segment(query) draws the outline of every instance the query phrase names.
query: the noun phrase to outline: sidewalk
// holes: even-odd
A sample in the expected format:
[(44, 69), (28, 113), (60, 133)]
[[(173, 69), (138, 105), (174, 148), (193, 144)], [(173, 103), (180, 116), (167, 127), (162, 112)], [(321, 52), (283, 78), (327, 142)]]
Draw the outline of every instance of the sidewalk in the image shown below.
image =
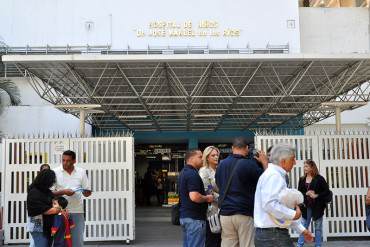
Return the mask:
[[(165, 222), (137, 222), (137, 227), (136, 236), (137, 240), (128, 246), (141, 247), (182, 247), (182, 243), (181, 228), (178, 226), (174, 226), (169, 223)], [(370, 239), (366, 241), (362, 239), (358, 241), (330, 241), (323, 244), (323, 247), (370, 247)], [(87, 242), (84, 246), (95, 247), (112, 247), (125, 245), (125, 242), (113, 242), (95, 243), (91, 243)], [(25, 247), (28, 245), (16, 245), (16, 247)], [(306, 246), (311, 247), (315, 246), (313, 244), (305, 245)]]
[[(368, 241), (335, 241), (331, 242), (325, 243), (324, 242), (323, 247), (368, 247), (370, 246), (370, 242)], [(149, 243), (145, 244), (135, 244), (130, 246), (145, 247), (160, 247), (165, 246), (165, 247), (169, 246), (178, 247), (182, 247), (182, 245), (180, 244), (174, 245), (163, 243), (156, 243), (156, 242), (152, 244)], [(108, 245), (104, 244), (105, 245), (84, 245), (87, 246), (99, 246), (108, 247), (113, 246), (117, 246), (120, 244), (115, 245), (109, 244)], [(311, 244), (309, 245), (304, 245), (308, 247), (312, 247), (315, 245)]]
[[(136, 241), (129, 246), (140, 247), (182, 247), (182, 231), (180, 226), (175, 226), (170, 223), (170, 212), (168, 209), (154, 208), (138, 208), (136, 211)], [(344, 239), (340, 241), (336, 240), (323, 243), (323, 247), (370, 247), (370, 233), (368, 240), (362, 238), (358, 238), (358, 241), (354, 240), (348, 240)], [(86, 242), (85, 246), (96, 247), (101, 246), (105, 247), (125, 245), (125, 242), (119, 241), (115, 242), (100, 242), (98, 243)], [(25, 247), (28, 245), (15, 245), (18, 247)], [(304, 246), (312, 247), (315, 245), (309, 244)]]

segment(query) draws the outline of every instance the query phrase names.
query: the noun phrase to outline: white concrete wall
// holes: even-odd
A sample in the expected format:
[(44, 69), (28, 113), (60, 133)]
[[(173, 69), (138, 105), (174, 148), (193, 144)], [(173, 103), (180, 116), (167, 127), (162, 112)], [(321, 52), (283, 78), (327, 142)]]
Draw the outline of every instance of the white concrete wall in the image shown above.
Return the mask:
[(301, 50), (302, 53), (364, 53), (369, 52), (369, 40), (370, 36), (369, 31), (369, 8), (299, 8), (300, 20)]
[[(363, 106), (358, 108), (354, 110), (347, 110), (342, 112), (341, 115), (342, 124), (365, 124), (370, 123), (370, 105), (369, 103), (365, 106)], [(334, 116), (320, 122), (320, 124), (335, 124), (335, 118)]]
[[(323, 132), (321, 131), (333, 132), (337, 129), (336, 128), (335, 124), (327, 124), (317, 123), (311, 126), (305, 127), (305, 133), (316, 132)], [(367, 131), (365, 132), (370, 132), (370, 128), (369, 124), (343, 124), (341, 129), (343, 130), (341, 131), (353, 133)]]
[[(365, 106), (363, 106), (358, 108), (354, 110), (349, 110), (343, 111), (341, 114), (342, 128), (344, 130), (365, 130), (370, 131), (370, 103), (369, 103)], [(335, 116), (331, 117), (323, 120), (322, 121), (305, 128), (305, 129), (310, 130), (314, 129), (327, 130), (334, 130), (336, 129), (335, 122)]]
[[(26, 78), (11, 78), (20, 89), (21, 97), (22, 102), (20, 106), (9, 106), (5, 107), (4, 111), (0, 116), (0, 131), (3, 135), (10, 136), (27, 134), (50, 133), (73, 133), (71, 134), (79, 133), (79, 119), (71, 115), (58, 110), (48, 102), (40, 98), (29, 84)], [(86, 123), (86, 133), (91, 134), (91, 126)]]
[[(297, 1), (287, 0), (280, 1), (272, 0), (257, 1), (253, 0), (186, 0), (159, 0), (155, 1), (143, 0), (130, 1), (116, 0), (27, 0), (1, 0), (1, 10), (5, 10), (0, 15), (0, 35), (9, 46), (42, 46), (49, 45), (54, 46), (79, 45), (110, 45), (115, 49), (126, 49), (128, 45), (132, 48), (145, 49), (149, 46), (209, 46), (213, 48), (246, 48), (248, 44), (253, 48), (265, 48), (267, 44), (274, 45), (285, 45), (289, 43), (290, 51), (299, 53), (299, 14)], [(176, 28), (171, 27), (161, 28), (150, 26), (152, 22), (175, 23)], [(169, 35), (172, 31), (193, 30), (195, 35), (175, 36)], [(204, 20), (217, 22), (217, 27), (207, 28), (199, 27), (199, 23)], [(240, 30), (240, 35), (233, 36), (225, 35), (224, 31), (229, 29)], [(165, 35), (150, 35), (151, 31), (160, 31), (164, 30)]]

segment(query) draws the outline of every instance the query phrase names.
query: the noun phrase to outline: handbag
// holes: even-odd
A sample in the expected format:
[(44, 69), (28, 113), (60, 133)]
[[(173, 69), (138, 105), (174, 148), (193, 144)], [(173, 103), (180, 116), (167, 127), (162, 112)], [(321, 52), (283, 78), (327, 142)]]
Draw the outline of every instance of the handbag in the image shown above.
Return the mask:
[(325, 203), (328, 204), (332, 203), (333, 198), (333, 194), (331, 190), (329, 189), (328, 193), (324, 198)]
[(228, 191), (231, 184), (232, 179), (240, 160), (242, 159), (238, 159), (234, 161), (233, 164), (235, 164), (232, 169), (232, 171), (228, 179), (225, 190), (224, 194), (221, 197), (218, 202), (219, 209), (217, 210), (218, 211), (207, 216), (207, 218), (211, 232), (214, 233), (220, 233), (222, 229), (220, 219), (220, 214), (219, 216), (220, 210), (220, 209)]
[(180, 207), (180, 202), (172, 206), (171, 211), (171, 221), (173, 225), (180, 225), (180, 211), (179, 213)]

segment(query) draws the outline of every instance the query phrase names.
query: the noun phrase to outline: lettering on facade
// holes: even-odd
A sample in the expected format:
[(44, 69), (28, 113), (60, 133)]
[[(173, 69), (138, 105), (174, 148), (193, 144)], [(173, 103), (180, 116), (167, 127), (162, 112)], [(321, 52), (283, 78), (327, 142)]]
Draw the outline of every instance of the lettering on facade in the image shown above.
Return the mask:
[(183, 22), (159, 20), (161, 21), (152, 21), (149, 23), (147, 28), (140, 28), (134, 29), (137, 38), (150, 37), (160, 38), (167, 37), (175, 38), (178, 37), (187, 37), (191, 38), (200, 37), (240, 37), (242, 29), (236, 28), (221, 28), (219, 22), (214, 20), (202, 20), (197, 23), (193, 23), (192, 21), (185, 21)]

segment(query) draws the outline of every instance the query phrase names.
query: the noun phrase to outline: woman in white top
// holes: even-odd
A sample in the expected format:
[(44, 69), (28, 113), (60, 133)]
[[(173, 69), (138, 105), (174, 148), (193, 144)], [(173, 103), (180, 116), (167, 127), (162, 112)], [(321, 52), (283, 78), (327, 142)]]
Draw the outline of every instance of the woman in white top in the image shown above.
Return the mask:
[[(216, 147), (212, 146), (208, 146), (203, 152), (203, 157), (202, 155), (203, 163), (203, 167), (199, 170), (199, 174), (203, 182), (205, 190), (207, 194), (212, 194), (216, 200), (210, 205), (212, 206), (208, 208), (211, 213), (217, 212), (218, 210), (217, 200), (219, 195), (219, 191), (215, 179), (216, 170), (218, 163), (220, 152)], [(206, 220), (206, 242), (205, 247), (217, 247), (221, 246), (221, 233), (217, 234), (211, 232), (208, 222)]]

